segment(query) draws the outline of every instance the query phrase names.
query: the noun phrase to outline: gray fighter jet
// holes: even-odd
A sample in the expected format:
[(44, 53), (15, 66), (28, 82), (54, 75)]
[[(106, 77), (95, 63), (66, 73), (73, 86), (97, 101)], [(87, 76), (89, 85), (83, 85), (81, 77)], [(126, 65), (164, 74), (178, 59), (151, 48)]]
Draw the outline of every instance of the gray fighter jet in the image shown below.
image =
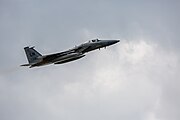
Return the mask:
[(85, 53), (90, 52), (90, 51), (98, 49), (112, 45), (120, 41), (121, 40), (104, 40), (94, 39), (85, 43), (68, 50), (63, 52), (52, 54), (46, 55), (42, 55), (33, 48), (35, 47), (25, 47), (24, 49), (29, 63), (21, 65), (22, 66), (29, 66), (30, 68), (35, 67), (41, 66), (49, 64), (61, 64), (76, 60), (81, 58), (85, 56)]

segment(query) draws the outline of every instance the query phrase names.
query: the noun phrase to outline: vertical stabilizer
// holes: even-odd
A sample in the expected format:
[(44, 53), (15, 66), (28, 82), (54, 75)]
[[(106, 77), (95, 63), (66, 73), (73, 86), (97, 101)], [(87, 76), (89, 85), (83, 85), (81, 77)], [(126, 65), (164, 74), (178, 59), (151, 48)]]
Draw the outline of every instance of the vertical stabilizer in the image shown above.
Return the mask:
[(29, 47), (25, 47), (24, 49), (28, 60), (29, 64), (37, 62), (38, 58), (38, 57), (43, 56), (41, 54), (34, 49), (34, 47), (30, 47), (29, 49)]

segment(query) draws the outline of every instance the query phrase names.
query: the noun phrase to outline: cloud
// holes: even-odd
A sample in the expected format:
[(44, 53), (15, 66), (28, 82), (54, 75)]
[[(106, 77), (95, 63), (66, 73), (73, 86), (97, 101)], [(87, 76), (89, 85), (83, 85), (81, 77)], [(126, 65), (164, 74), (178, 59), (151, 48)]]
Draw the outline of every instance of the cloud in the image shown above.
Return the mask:
[[(165, 92), (174, 89), (169, 87), (166, 82), (170, 81), (176, 83), (176, 80), (171, 81), (177, 73), (177, 68), (176, 67), (178, 63), (177, 56), (166, 51), (166, 52), (155, 44), (148, 43), (144, 40), (137, 40), (129, 42), (122, 40), (120, 44), (110, 48), (92, 53), (92, 56), (87, 56), (90, 60), (83, 66), (73, 63), (75, 64), (53, 67), (49, 67), (44, 70), (38, 69), (30, 70), (29, 74), (34, 76), (29, 76), (27, 72), (25, 73), (30, 77), (17, 79), (16, 82), (9, 81), (7, 77), (1, 79), (1, 99), (2, 107), (1, 111), (3, 119), (10, 119), (14, 118), (21, 119), (47, 119), (49, 118), (58, 119), (123, 119), (127, 120), (132, 119), (161, 119), (164, 115), (164, 104), (177, 110), (179, 108), (174, 108), (172, 103), (168, 99), (164, 101), (165, 96), (170, 95)], [(87, 71), (85, 66), (91, 64), (91, 67)], [(62, 72), (67, 73), (71, 73), (71, 76)], [(168, 73), (169, 68), (171, 68), (171, 72)], [(10, 112), (11, 116), (6, 115)], [(70, 77), (74, 75), (74, 79)], [(161, 75), (165, 72), (164, 76)], [(169, 113), (170, 117), (171, 113)]]
[[(0, 120), (12, 120), (27, 119), (25, 120), (40, 119), (48, 120), (50, 119), (57, 120), (61, 119), (65, 120), (69, 119), (82, 120), (102, 119), (107, 120), (111, 119), (136, 120), (179, 120), (180, 116), (179, 91), (179, 73), (180, 69), (178, 40), (179, 38), (178, 26), (179, 12), (178, 2), (159, 1), (155, 2), (129, 1), (124, 2), (120, 1), (88, 1), (84, 2), (80, 1), (35, 1), (2, 1), (0, 15), (2, 19), (0, 19), (0, 37), (1, 41), (0, 48), (1, 57), (0, 80)], [(39, 68), (32, 69), (17, 67), (26, 61), (24, 54), (23, 47), (29, 45), (35, 45), (37, 50), (43, 53), (51, 53), (60, 51), (94, 38), (105, 39), (121, 39), (121, 42), (111, 47), (90, 53), (80, 60), (70, 63), (56, 66), (52, 65)]]

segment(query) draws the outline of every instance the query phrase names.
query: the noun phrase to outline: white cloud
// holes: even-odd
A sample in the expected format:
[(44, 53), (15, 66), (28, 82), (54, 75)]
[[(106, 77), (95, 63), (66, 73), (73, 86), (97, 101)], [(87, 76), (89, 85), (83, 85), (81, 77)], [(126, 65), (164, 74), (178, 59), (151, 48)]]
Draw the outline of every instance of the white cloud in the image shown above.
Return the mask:
[[(165, 112), (168, 116), (175, 115), (174, 119), (178, 117), (178, 107), (171, 103), (174, 100), (178, 98), (178, 82), (175, 76), (178, 76), (179, 64), (179, 55), (163, 48), (154, 43), (150, 43), (145, 40), (144, 39), (131, 41), (121, 40), (121, 42), (111, 47), (109, 47), (100, 51), (93, 52), (86, 56), (87, 59), (83, 59), (76, 62), (58, 66), (50, 66), (34, 69), (17, 71), (14, 80), (14, 73), (7, 74), (1, 77), (1, 100), (0, 98), (1, 106), (1, 113), (2, 119), (10, 119), (14, 118), (23, 119), (36, 119), (41, 118), (46, 119), (50, 118), (57, 119), (108, 119), (122, 119), (127, 120), (132, 119), (163, 120), (165, 115), (168, 120), (168, 118), (165, 114)], [(12, 116), (8, 116), (7, 113), (13, 108), (17, 110), (10, 112)], [(174, 112), (168, 112), (170, 107)], [(172, 99), (166, 98), (171, 95)], [(172, 93), (177, 92), (174, 96)], [(81, 65), (77, 63), (81, 61)]]
[[(36, 1), (2, 1), (0, 15), (2, 19), (0, 19), (0, 37), (1, 41), (0, 48), (1, 55), (0, 82), (0, 120), (23, 120), (50, 119), (57, 120), (61, 119), (66, 120), (70, 119), (85, 120), (99, 119), (108, 120), (175, 120), (179, 120), (180, 114), (179, 73), (180, 69), (179, 54), (179, 34), (178, 29), (179, 13), (177, 12), (179, 8), (177, 2), (157, 1), (158, 2), (126, 1), (99, 1), (95, 4), (91, 1), (74, 1)], [(95, 38), (106, 39), (121, 39), (121, 42), (107, 49), (90, 53), (85, 57), (75, 62), (54, 66), (54, 65), (32, 69), (12, 67), (13, 66), (18, 66), (26, 60), (23, 51), (23, 47), (30, 44), (35, 45), (41, 53), (57, 52), (79, 43)]]

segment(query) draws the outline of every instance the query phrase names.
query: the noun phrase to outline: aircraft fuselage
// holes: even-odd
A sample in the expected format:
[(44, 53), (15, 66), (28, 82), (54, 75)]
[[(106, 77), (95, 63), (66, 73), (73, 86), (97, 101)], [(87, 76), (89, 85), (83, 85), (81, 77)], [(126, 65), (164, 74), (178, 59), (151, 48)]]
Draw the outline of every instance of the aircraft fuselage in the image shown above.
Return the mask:
[(98, 49), (112, 45), (120, 41), (121, 40), (101, 40), (95, 39), (90, 41), (89, 41), (85, 43), (75, 47), (69, 50), (62, 52), (53, 54), (45, 55), (43, 56), (34, 49), (34, 47), (28, 48), (30, 47), (26, 47), (24, 48), (26, 53), (27, 58), (29, 62), (29, 64), (20, 65), (23, 66), (30, 66), (30, 68), (32, 67), (41, 66), (49, 64), (61, 64), (76, 60), (81, 58), (85, 56), (85, 53)]

